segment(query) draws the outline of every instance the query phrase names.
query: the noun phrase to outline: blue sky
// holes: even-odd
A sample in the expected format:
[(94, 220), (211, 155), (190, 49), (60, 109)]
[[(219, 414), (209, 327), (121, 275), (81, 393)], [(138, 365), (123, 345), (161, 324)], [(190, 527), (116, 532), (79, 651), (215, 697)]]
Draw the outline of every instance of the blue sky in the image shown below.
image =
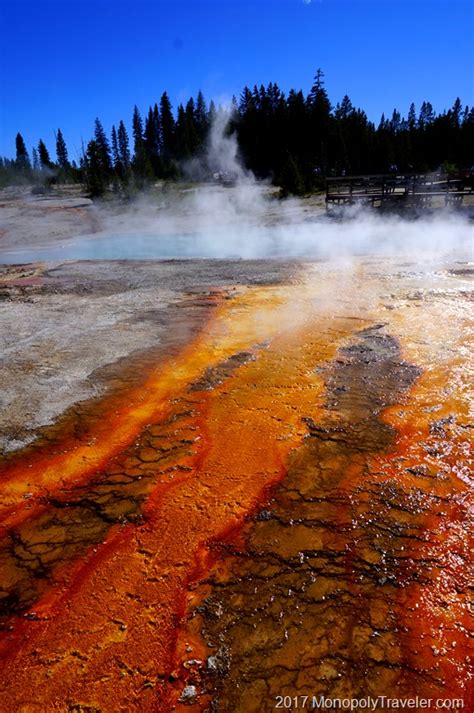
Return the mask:
[(347, 92), (355, 105), (365, 109), (370, 119), (377, 122), (382, 112), (389, 113), (396, 107), (405, 115), (412, 100), (418, 109), (424, 99), (431, 101), (437, 112), (450, 107), (458, 95), (468, 105), (474, 104), (473, 76), (474, 0), (0, 0), (0, 155), (13, 156), (15, 134), (20, 130), (30, 150), (42, 138), (54, 156), (54, 129), (62, 128), (71, 158), (78, 158), (82, 139), (89, 140), (96, 115), (101, 119), (107, 131), (122, 118), (129, 127), (135, 102), (143, 113), (167, 89), (174, 107), (202, 88), (206, 99), (226, 100), (245, 86), (276, 81), (285, 92), (294, 87), (309, 91), (317, 67), (324, 69), (327, 92), (334, 105)]

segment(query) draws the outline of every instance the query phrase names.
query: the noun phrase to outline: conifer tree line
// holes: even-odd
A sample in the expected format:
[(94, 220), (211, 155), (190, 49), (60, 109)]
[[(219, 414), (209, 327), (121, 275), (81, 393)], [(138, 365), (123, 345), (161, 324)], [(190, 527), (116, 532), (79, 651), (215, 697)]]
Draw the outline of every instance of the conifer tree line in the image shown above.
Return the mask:
[[(424, 101), (418, 109), (411, 103), (405, 118), (396, 108), (389, 117), (383, 114), (377, 126), (369, 120), (364, 110), (354, 106), (347, 95), (333, 107), (325, 89), (323, 72), (318, 70), (309, 94), (293, 89), (286, 94), (274, 83), (244, 88), (239, 99), (232, 102), (228, 132), (235, 133), (243, 163), (259, 178), (270, 179), (289, 193), (301, 194), (318, 188), (326, 176), (394, 172), (426, 172), (442, 168), (449, 171), (470, 168), (474, 163), (474, 107), (464, 106), (458, 97), (450, 109), (437, 114), (430, 102)], [(109, 136), (99, 119), (95, 120), (93, 136), (84, 147), (78, 165), (70, 159), (61, 129), (56, 130), (56, 157), (53, 161), (42, 138), (30, 155), (20, 132), (16, 138), (16, 156), (14, 160), (0, 159), (0, 179), (2, 183), (46, 177), (49, 181), (83, 182), (92, 196), (98, 196), (110, 189), (120, 191), (143, 187), (156, 179), (179, 180), (187, 174), (184, 168), (189, 159), (205, 155), (210, 128), (219, 110), (212, 101), (208, 106), (202, 93), (173, 109), (168, 94), (164, 91), (159, 102), (150, 107), (143, 117), (136, 105), (133, 111), (130, 136), (123, 120), (112, 126)]]

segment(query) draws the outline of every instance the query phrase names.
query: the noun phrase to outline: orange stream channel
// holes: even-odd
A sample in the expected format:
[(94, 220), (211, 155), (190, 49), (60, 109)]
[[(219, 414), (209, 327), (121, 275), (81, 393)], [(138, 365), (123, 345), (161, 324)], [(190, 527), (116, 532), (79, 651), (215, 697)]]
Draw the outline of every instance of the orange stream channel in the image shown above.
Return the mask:
[[(472, 429), (474, 372), (472, 354), (474, 324), (468, 302), (460, 309), (451, 298), (446, 304), (429, 304), (425, 313), (420, 307), (411, 318), (408, 331), (401, 314), (395, 318), (394, 328), (408, 332), (403, 342), (405, 358), (424, 369), (411, 392), (408, 409), (386, 409), (384, 417), (398, 432), (394, 457), (403, 457), (405, 469), (421, 463), (435, 477), (426, 490), (436, 503), (435, 507), (424, 510), (420, 518), (427, 540), (407, 547), (406, 556), (432, 558), (434, 564), (430, 570), (428, 587), (421, 582), (409, 586), (400, 600), (400, 614), (406, 637), (409, 664), (415, 668), (422, 662), (426, 669), (436, 669), (443, 684), (442, 699), (463, 699), (464, 710), (474, 710), (474, 671), (472, 656), (473, 615), (469, 592), (474, 580), (473, 556), (474, 544), (474, 504), (472, 493), (474, 482)], [(406, 488), (420, 488), (419, 478), (406, 471)], [(392, 467), (393, 457), (385, 466), (387, 474)], [(422, 692), (430, 697), (429, 685)], [(440, 432), (435, 425), (444, 421)]]
[[(363, 290), (357, 274), (334, 296), (331, 279), (319, 283), (309, 271), (309, 278), (297, 285), (245, 289), (233, 299), (221, 302), (202, 332), (177, 356), (148, 373), (142, 387), (132, 389), (117, 406), (105, 396), (107, 419), (96, 423), (86, 443), (63, 442), (29, 451), (22, 460), (13, 459), (3, 476), (1, 522), (6, 531), (17, 527), (41, 547), (40, 521), (50, 508), (43, 495), (60, 497), (63, 489), (87, 485), (97, 472), (135, 476), (144, 469), (151, 478), (139, 521), (111, 524), (102, 540), (56, 568), (49, 584), (29, 610), (32, 616), (13, 617), (0, 642), (2, 662), (2, 711), (164, 711), (174, 710), (180, 690), (174, 687), (162, 694), (161, 683), (176, 674), (185, 642), (179, 640), (179, 624), (185, 611), (189, 584), (203, 577), (215, 561), (208, 544), (241, 526), (247, 516), (267, 497), (268, 489), (282, 479), (290, 452), (301, 444), (307, 432), (301, 418), (309, 413), (316, 422), (324, 411), (324, 382), (316, 368), (333, 360), (339, 346), (380, 316), (381, 307), (368, 277)], [(445, 555), (446, 567), (439, 573), (439, 599), (429, 602), (422, 589), (412, 586), (399, 608), (406, 624), (404, 636), (420, 640), (419, 657), (436, 656), (436, 647), (449, 647), (450, 657), (444, 657), (448, 696), (450, 691), (449, 676), (465, 667), (465, 647), (461, 633), (453, 647), (452, 619), (465, 622), (466, 606), (454, 583), (464, 562), (449, 559), (450, 540), (465, 536), (450, 526), (453, 505), (447, 504), (436, 544)], [(394, 334), (400, 338), (405, 358), (426, 370), (409, 393), (409, 406), (388, 408), (383, 418), (397, 430), (395, 452), (377, 465), (387, 475), (394, 456), (416, 464), (427, 455), (419, 452), (420, 435), (429, 430), (430, 413), (424, 410), (435, 399), (447, 375), (445, 358), (434, 364), (432, 349), (417, 346), (423, 325), (422, 309), (408, 321), (404, 310), (382, 314)], [(444, 411), (466, 417), (466, 386), (454, 355), (451, 389), (442, 402)], [(244, 350), (252, 355), (207, 388), (192, 388), (209, 368), (216, 367)], [(169, 444), (183, 438), (188, 445), (168, 469), (153, 454), (159, 437)], [(459, 354), (461, 322), (451, 324), (454, 354)], [(456, 490), (467, 493), (467, 475), (457, 474)], [(458, 465), (463, 444), (453, 445), (452, 466)], [(434, 643), (432, 632), (441, 628), (447, 639)], [(200, 641), (193, 641), (193, 657), (202, 654)], [(427, 319), (440, 318), (434, 306)], [(445, 480), (435, 486), (442, 497)]]

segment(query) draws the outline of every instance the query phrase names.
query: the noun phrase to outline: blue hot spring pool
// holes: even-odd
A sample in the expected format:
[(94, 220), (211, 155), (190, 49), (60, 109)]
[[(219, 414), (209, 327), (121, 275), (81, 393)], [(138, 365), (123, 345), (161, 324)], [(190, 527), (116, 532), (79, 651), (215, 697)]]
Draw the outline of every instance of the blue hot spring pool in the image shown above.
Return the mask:
[(257, 258), (317, 256), (317, 241), (314, 234), (304, 240), (295, 239), (298, 230), (295, 226), (290, 230), (277, 230), (270, 228), (248, 229), (244, 231), (208, 231), (204, 233), (164, 234), (99, 234), (79, 236), (61, 241), (0, 250), (0, 263), (9, 264), (17, 264), (41, 261), (84, 260), (162, 259), (223, 258)]

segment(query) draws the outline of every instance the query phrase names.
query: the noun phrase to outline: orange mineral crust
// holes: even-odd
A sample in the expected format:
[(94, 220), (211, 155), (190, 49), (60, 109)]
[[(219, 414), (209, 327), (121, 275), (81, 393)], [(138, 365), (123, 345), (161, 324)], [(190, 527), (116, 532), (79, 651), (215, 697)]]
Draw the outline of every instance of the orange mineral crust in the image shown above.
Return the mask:
[[(113, 390), (97, 406), (102, 417), (89, 422), (87, 434), (75, 447), (69, 426), (62, 445), (59, 435), (7, 463), (2, 489), (6, 502), (1, 553), (4, 620), (2, 636), (2, 711), (139, 711), (204, 710), (213, 700), (221, 711), (273, 711), (276, 694), (360, 693), (362, 683), (386, 695), (432, 692), (445, 680), (446, 692), (466, 697), (467, 549), (465, 521), (468, 475), (465, 355), (467, 303), (441, 293), (421, 305), (410, 300), (411, 278), (401, 276), (390, 297), (377, 267), (368, 262), (355, 269), (308, 265), (298, 282), (286, 286), (239, 289), (231, 300), (216, 296), (217, 307), (196, 336), (171, 357), (148, 369), (142, 384), (122, 390), (117, 404)], [(424, 342), (424, 310), (428, 321), (450, 310), (450, 347), (440, 334)], [(442, 377), (451, 385), (445, 399), (439, 390)]]
[[(34, 449), (31, 457), (18, 457), (2, 471), (2, 506), (0, 510), (0, 525), (7, 527), (18, 524), (31, 510), (36, 500), (66, 486), (82, 483), (92, 476), (112, 458), (132, 443), (134, 438), (148, 425), (166, 419), (173, 397), (202, 375), (206, 369), (216, 366), (243, 349), (258, 347), (258, 340), (272, 338), (289, 316), (287, 298), (283, 289), (274, 289), (267, 292), (263, 289), (258, 292), (244, 293), (220, 307), (208, 328), (179, 353), (152, 369), (139, 388), (129, 390), (116, 402), (110, 399), (100, 404), (101, 419), (94, 419), (93, 428), (77, 441), (73, 433), (66, 439), (40, 451)], [(302, 323), (304, 319), (295, 303), (294, 324)], [(25, 514), (25, 494), (28, 500)]]
[[(80, 541), (87, 541), (88, 521), (74, 522), (87, 495), (82, 492), (75, 515), (66, 521), (62, 516), (72, 497), (49, 501), (55, 510), (54, 520), (48, 520), (48, 504), (41, 502), (37, 509), (20, 508), (21, 518), (11, 520), (17, 527), (11, 542), (24, 568), (6, 555), (6, 577), (14, 588), (16, 579), (29, 591), (36, 586), (27, 580), (36, 558), (51, 572), (33, 608), (4, 637), (5, 674), (12, 705), (24, 695), (35, 695), (30, 688), (21, 693), (21, 668), (15, 655), (28, 658), (28, 679), (42, 681), (44, 701), (105, 706), (112, 708), (119, 695), (130, 705), (156, 706), (153, 690), (157, 676), (169, 674), (169, 654), (185, 582), (195, 568), (205, 564), (205, 542), (241, 521), (267, 486), (282, 476), (286, 454), (302, 438), (299, 404), (317, 404), (320, 382), (313, 367), (333, 355), (333, 343), (320, 343), (313, 303), (318, 293), (300, 286), (301, 297), (292, 301), (292, 288), (253, 289), (224, 304), (202, 334), (170, 363), (148, 378), (138, 407), (132, 394), (130, 412), (118, 411), (107, 432), (102, 423), (92, 445), (48, 457), (47, 450), (34, 454), (35, 461), (27, 463), (28, 483), (22, 482), (20, 466), (9, 472), (5, 487), (7, 494), (47, 482), (53, 491), (89, 479), (100, 466), (105, 477), (146, 480), (151, 471), (157, 481), (142, 488), (147, 497), (138, 525), (112, 524), (113, 506), (103, 508), (110, 520), (106, 539), (81, 553)], [(69, 549), (69, 563), (53, 556), (56, 542)], [(72, 678), (58, 672), (69, 665), (76, 671)], [(345, 331), (331, 319), (331, 334)], [(125, 664), (110, 666), (111, 653)], [(85, 699), (77, 694), (91, 687)], [(78, 534), (66, 543), (66, 535)]]
[[(188, 696), (191, 710), (202, 710), (212, 702), (217, 711), (249, 712), (272, 709), (279, 696), (356, 700), (388, 696), (404, 702), (418, 695), (427, 699), (453, 701), (470, 710), (473, 705), (469, 584), (472, 580), (472, 440), (470, 436), (472, 323), (466, 295), (442, 291), (412, 300), (410, 292), (403, 294), (383, 322), (355, 333), (351, 346), (342, 348), (325, 375), (325, 409), (318, 420), (308, 419), (309, 438), (290, 455), (285, 478), (273, 491), (262, 512), (240, 530), (214, 543), (216, 562), (198, 586), (189, 588), (187, 614), (176, 645), (176, 681), (163, 687), (176, 702)], [(199, 642), (198, 655), (188, 653), (188, 642)], [(399, 336), (395, 342), (386, 332)]]

